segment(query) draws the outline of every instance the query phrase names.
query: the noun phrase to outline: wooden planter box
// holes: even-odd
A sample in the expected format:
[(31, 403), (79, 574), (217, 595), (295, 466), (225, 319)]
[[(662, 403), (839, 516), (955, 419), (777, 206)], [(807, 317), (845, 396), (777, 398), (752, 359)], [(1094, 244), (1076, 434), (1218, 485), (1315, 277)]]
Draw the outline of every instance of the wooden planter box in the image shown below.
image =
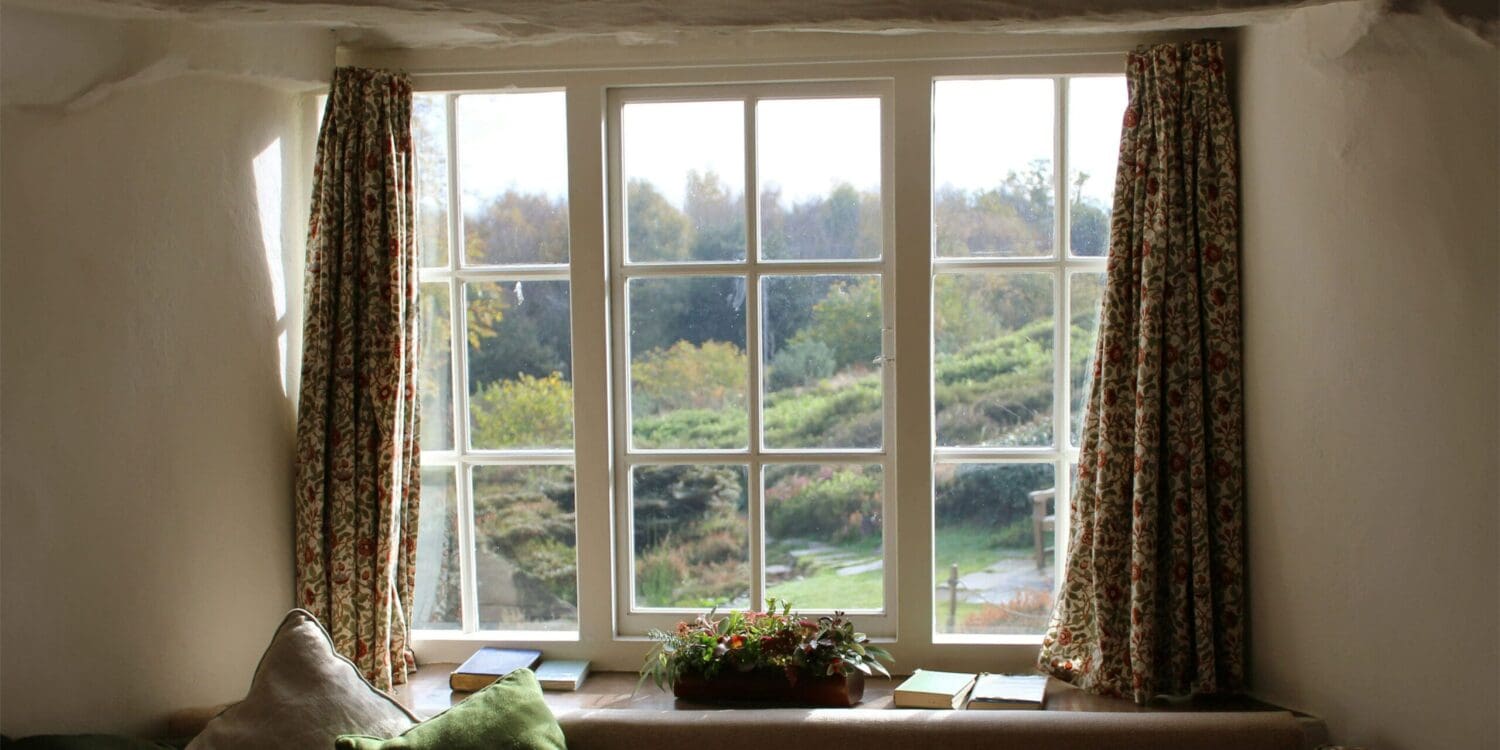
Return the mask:
[(709, 703), (725, 702), (830, 707), (852, 707), (863, 699), (865, 676), (859, 672), (849, 675), (800, 677), (793, 685), (782, 672), (757, 671), (753, 672), (726, 672), (709, 679), (694, 675), (683, 675), (673, 684), (673, 693), (679, 700)]

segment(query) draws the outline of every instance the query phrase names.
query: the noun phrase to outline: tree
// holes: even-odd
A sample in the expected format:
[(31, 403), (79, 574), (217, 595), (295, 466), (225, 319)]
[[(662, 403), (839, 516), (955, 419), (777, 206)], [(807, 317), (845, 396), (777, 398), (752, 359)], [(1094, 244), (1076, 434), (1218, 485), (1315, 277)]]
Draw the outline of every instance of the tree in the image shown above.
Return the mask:
[(882, 351), (881, 286), (873, 277), (854, 281), (838, 281), (833, 283), (825, 297), (814, 305), (808, 326), (794, 335), (792, 339), (793, 344), (804, 341), (819, 341), (830, 348), (837, 371), (852, 367), (869, 368)]
[(635, 261), (680, 261), (688, 258), (692, 230), (686, 217), (660, 194), (652, 183), (642, 179), (630, 179), (627, 189), (627, 218), (629, 257)]

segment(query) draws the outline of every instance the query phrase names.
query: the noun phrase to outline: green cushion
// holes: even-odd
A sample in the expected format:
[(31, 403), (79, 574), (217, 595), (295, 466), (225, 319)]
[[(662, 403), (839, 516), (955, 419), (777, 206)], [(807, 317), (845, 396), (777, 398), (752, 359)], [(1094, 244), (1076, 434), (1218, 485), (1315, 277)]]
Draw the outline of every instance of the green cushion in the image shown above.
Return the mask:
[(337, 750), (423, 750), (427, 749), (456, 750), (566, 750), (566, 744), (560, 727), (547, 705), (534, 675), (529, 669), (519, 669), (476, 693), (457, 705), (389, 740), (355, 735), (339, 736), (336, 745)]

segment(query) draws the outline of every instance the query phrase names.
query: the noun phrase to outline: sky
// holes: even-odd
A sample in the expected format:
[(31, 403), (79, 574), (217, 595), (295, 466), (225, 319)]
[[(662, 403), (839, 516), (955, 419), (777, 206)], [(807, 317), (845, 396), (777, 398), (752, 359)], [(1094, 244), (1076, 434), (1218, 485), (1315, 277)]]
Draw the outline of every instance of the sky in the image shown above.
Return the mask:
[[(1052, 79), (990, 79), (982, 80), (940, 80), (935, 84), (933, 184), (971, 190), (994, 187), (1011, 171), (1025, 170), (1034, 159), (1052, 160), (1054, 86)], [(880, 186), (879, 100), (874, 98), (762, 99), (756, 107), (760, 186), (779, 185), (785, 198), (800, 200), (824, 195), (839, 180), (870, 191)], [(561, 92), (460, 95), (457, 104), (460, 185), (467, 202), (514, 189), (563, 196), (567, 192), (565, 95)], [(744, 104), (739, 101), (625, 103), (622, 114), (622, 155), (626, 177), (648, 179), (672, 202), (681, 208), (686, 172), (716, 171), (728, 184), (744, 184)], [(1088, 173), (1084, 196), (1107, 204), (1113, 182), (1121, 118), (1127, 98), (1122, 76), (1074, 78), (1070, 81), (1068, 122), (1071, 171)]]

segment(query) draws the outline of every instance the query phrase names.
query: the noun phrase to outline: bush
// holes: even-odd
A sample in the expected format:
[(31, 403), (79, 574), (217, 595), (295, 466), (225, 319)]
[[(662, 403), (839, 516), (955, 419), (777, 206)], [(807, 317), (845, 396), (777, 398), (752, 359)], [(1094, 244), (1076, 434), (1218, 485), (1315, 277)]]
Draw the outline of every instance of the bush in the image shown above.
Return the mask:
[[(1054, 469), (1051, 463), (1023, 464), (960, 464), (950, 476), (934, 482), (936, 515), (945, 523), (966, 520), (982, 521), (986, 524), (1006, 526), (1031, 517), (1030, 491), (1054, 486)], [(1031, 533), (1027, 528), (1026, 539)]]
[(771, 390), (779, 391), (813, 384), (832, 375), (836, 365), (831, 349), (821, 341), (797, 340), (790, 344), (775, 355), (771, 362), (768, 374), (768, 384)]
[(776, 538), (825, 539), (840, 543), (856, 540), (879, 532), (882, 509), (882, 480), (878, 469), (855, 466), (792, 466), (768, 468), (765, 498), (767, 529)]
[(576, 617), (576, 535), (572, 471), (562, 467), (530, 467), (522, 469), (488, 469), (482, 476), (476, 470), (474, 503), (475, 525), (479, 545), (514, 563), (513, 579), (519, 594), (518, 605), (529, 621)]
[(853, 367), (867, 368), (882, 351), (881, 287), (873, 277), (850, 282), (839, 281), (833, 284), (824, 298), (814, 305), (810, 324), (794, 336), (790, 346), (806, 341), (822, 342), (829, 348), (837, 370)]
[(573, 439), (573, 394), (571, 384), (555, 372), (542, 378), (524, 374), (513, 380), (501, 380), (479, 388), (470, 398), (470, 408), (473, 424), (471, 443), (477, 448), (516, 448), (571, 447)]
[(701, 346), (687, 341), (678, 341), (667, 349), (654, 349), (635, 359), (631, 365), (633, 413), (638, 417), (684, 409), (744, 409), (747, 366), (746, 354), (735, 345), (720, 341), (704, 341)]

